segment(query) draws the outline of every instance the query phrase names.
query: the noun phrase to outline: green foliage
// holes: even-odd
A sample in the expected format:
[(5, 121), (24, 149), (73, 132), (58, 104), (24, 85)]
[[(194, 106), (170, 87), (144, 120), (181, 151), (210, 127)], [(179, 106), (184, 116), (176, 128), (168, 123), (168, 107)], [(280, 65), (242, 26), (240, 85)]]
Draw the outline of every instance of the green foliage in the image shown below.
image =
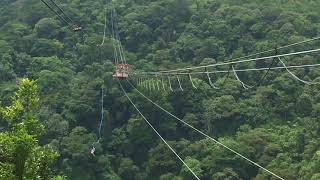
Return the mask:
[[(188, 157), (184, 160), (186, 163), (201, 180), (202, 177), (202, 171), (200, 161), (197, 160), (190, 157)], [(184, 179), (189, 180), (194, 179), (193, 175), (191, 173), (187, 168), (186, 166), (183, 166), (182, 170), (181, 168), (180, 174), (183, 178)]]
[(38, 22), (35, 26), (35, 30), (38, 37), (41, 38), (57, 38), (57, 36), (59, 32), (59, 25), (57, 21), (53, 19), (45, 18), (38, 21)]
[[(159, 0), (155, 1), (139, 0), (96, 1), (90, 0), (54, 1), (73, 19), (74, 23), (83, 27), (83, 31), (75, 33), (65, 23), (61, 21), (39, 0), (1, 0), (0, 5), (0, 99), (1, 103), (0, 128), (0, 179), (44, 179), (115, 180), (126, 179), (149, 180), (180, 180), (193, 178), (190, 173), (141, 118), (123, 95), (116, 82), (111, 77), (114, 59), (110, 15), (112, 8), (116, 7), (120, 38), (124, 47), (127, 62), (132, 65), (133, 70), (146, 71), (169, 69), (225, 62), (238, 57), (315, 37), (320, 34), (319, 1), (298, 0)], [(163, 80), (166, 91), (149, 91), (142, 85), (138, 86), (143, 93), (180, 118), (242, 154), (286, 179), (319, 179), (319, 140), (320, 92), (319, 86), (305, 86), (295, 80), (285, 71), (278, 70), (269, 72), (259, 87), (245, 91), (232, 73), (211, 74), (211, 79), (220, 90), (211, 88), (207, 76), (198, 74), (191, 77), (198, 89), (193, 89), (188, 76), (184, 75), (179, 76), (184, 90), (180, 92), (176, 77), (171, 77), (174, 94), (168, 88), (168, 81), (164, 75)], [(143, 98), (123, 80), (121, 83), (145, 116), (201, 179), (273, 179), (274, 177), (207, 139), (186, 125), (176, 121)], [(96, 144), (96, 157), (89, 154), (93, 144), (97, 139), (101, 104), (100, 92), (102, 85), (106, 92), (104, 99), (104, 119), (100, 143)], [(312, 54), (283, 58), (287, 65), (296, 65), (318, 63), (319, 54)], [(298, 76), (307, 81), (319, 81), (320, 71), (316, 68), (291, 69)], [(253, 86), (266, 72), (238, 72), (240, 80)], [(287, 53), (319, 47), (320, 42), (316, 41), (281, 50), (277, 53)], [(270, 60), (262, 60), (256, 63), (246, 63), (235, 65), (236, 69), (269, 67)], [(103, 46), (96, 46), (102, 42), (105, 15), (107, 15), (107, 28)], [(146, 84), (154, 82), (162, 86), (162, 77), (144, 80)], [(228, 66), (206, 69), (210, 71), (228, 70)], [(54, 162), (58, 176), (54, 177), (50, 167)], [(35, 81), (24, 80), (25, 76)], [(274, 55), (267, 52), (263, 56)]]
[(10, 130), (0, 133), (0, 149), (1, 153), (0, 168), (1, 170), (0, 175), (1, 179), (48, 179), (53, 177), (51, 169), (52, 164), (53, 164), (58, 156), (58, 153), (49, 146), (38, 146), (38, 139), (43, 133), (44, 128), (36, 118), (34, 115), (37, 109), (39, 99), (37, 93), (37, 87), (34, 81), (31, 81), (27, 79), (22, 79), (21, 84), (18, 90), (12, 98), (12, 105), (0, 109), (2, 118), (8, 121)]

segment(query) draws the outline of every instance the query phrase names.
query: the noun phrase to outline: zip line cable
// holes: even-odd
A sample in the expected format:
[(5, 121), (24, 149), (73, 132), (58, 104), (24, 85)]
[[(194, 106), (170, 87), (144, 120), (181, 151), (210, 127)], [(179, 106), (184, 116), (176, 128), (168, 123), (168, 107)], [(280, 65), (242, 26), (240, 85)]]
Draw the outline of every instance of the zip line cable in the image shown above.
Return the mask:
[[(233, 73), (236, 78), (246, 90), (251, 89), (255, 87), (257, 87), (261, 85), (261, 81), (256, 84), (257, 85), (251, 86), (250, 86), (241, 81), (237, 74), (237, 72), (247, 72), (258, 71), (262, 71), (279, 70), (285, 69), (289, 74), (299, 81), (305, 84), (310, 85), (319, 85), (320, 83), (320, 82), (315, 83), (313, 82), (308, 82), (303, 80), (299, 78), (290, 71), (290, 69), (309, 68), (311, 68), (320, 67), (320, 64), (314, 64), (298, 65), (286, 66), (283, 62), (283, 66), (272, 67), (243, 69), (234, 69), (232, 65), (232, 67)], [(210, 71), (187, 73), (176, 73), (176, 74), (181, 91), (183, 91), (181, 84), (179, 77), (179, 75), (196, 75), (205, 74), (210, 86), (214, 89), (218, 90), (225, 85), (226, 82), (229, 77), (230, 73), (231, 72), (226, 70), (222, 70), (220, 71), (214, 71), (208, 72)], [(221, 73), (228, 73), (224, 79), (223, 84), (221, 87), (217, 87), (212, 81), (210, 74), (218, 74)], [(164, 90), (166, 89), (165, 88), (163, 80), (163, 75), (161, 75), (162, 77), (161, 81), (163, 89)], [(151, 74), (153, 75), (158, 76), (157, 74)], [(170, 82), (169, 84), (169, 89), (170, 87)]]
[[(302, 41), (298, 42), (283, 46), (277, 47), (278, 50), (284, 49), (290, 47), (306, 43), (318, 40), (320, 39), (320, 36), (316, 37), (311, 39), (309, 39)], [(230, 59), (233, 60), (233, 61), (242, 59), (247, 58), (254, 56), (255, 56), (271, 52), (275, 51), (275, 49), (271, 49), (264, 51), (248, 55), (240, 57), (234, 59)]]
[(112, 39), (113, 49), (115, 50), (113, 50), (115, 61), (114, 63), (117, 64), (119, 63), (118, 53), (117, 48), (115, 44), (116, 44), (115, 34), (114, 27), (113, 12), (113, 10), (110, 14), (111, 18), (112, 32)]
[[(187, 168), (197, 180), (201, 180), (200, 179), (193, 171), (184, 161), (175, 151), (166, 141), (160, 134), (147, 119), (141, 112), (134, 103), (131, 99), (127, 94), (119, 80), (120, 79), (117, 79), (120, 86), (124, 94), (137, 111), (145, 121), (150, 127), (160, 138), (168, 147), (176, 156)], [(123, 53), (123, 50), (121, 44), (120, 45), (119, 52), (121, 60), (125, 60), (126, 59), (122, 57), (125, 57), (124, 54), (121, 54), (121, 50)], [(117, 39), (118, 38), (119, 38), (119, 35), (117, 35), (118, 33), (116, 32)], [(117, 40), (121, 41), (119, 39)]]
[[(228, 72), (224, 84), (229, 77), (231, 69), (232, 70), (236, 78), (242, 85), (246, 89), (253, 88), (241, 81), (237, 73), (237, 72), (258, 71), (262, 70), (281, 69), (285, 69), (296, 79), (307, 84), (310, 83), (299, 78), (295, 75), (289, 70), (290, 68), (307, 67), (315, 67), (315, 65), (290, 66), (286, 66), (280, 58), (283, 57), (311, 53), (320, 51), (320, 49), (315, 49), (311, 50), (308, 50), (278, 55), (247, 59), (242, 59), (252, 56), (274, 51), (275, 50), (270, 50), (234, 59), (239, 61), (234, 61), (218, 63), (209, 65), (185, 68), (170, 70), (154, 72), (144, 72), (139, 74), (152, 75), (156, 75), (156, 77), (159, 75), (167, 75), (170, 90), (173, 91), (171, 83), (170, 76), (174, 74), (177, 76), (180, 89), (183, 90), (178, 76), (181, 74), (187, 74), (193, 87), (197, 89), (193, 82), (191, 75), (194, 74), (202, 74), (206, 73), (208, 77), (210, 84), (213, 84), (209, 75), (218, 72)], [(283, 178), (269, 170), (263, 167), (257, 163), (244, 156), (235, 150), (227, 146), (184, 121), (171, 113), (147, 97), (142, 93), (127, 79), (127, 81), (130, 85), (133, 88), (142, 96), (160, 109), (179, 121), (201, 134), (207, 138), (213, 141), (217, 144), (242, 158), (279, 179), (283, 180)], [(281, 63), (282, 63), (283, 67), (272, 67), (273, 63), (267, 68), (258, 68), (254, 69), (236, 70), (233, 65), (246, 62), (260, 61), (258, 60), (272, 59), (278, 58)], [(119, 55), (121, 62), (126, 64), (126, 61), (123, 48), (120, 39), (118, 25), (115, 19), (116, 19), (117, 15), (114, 8), (111, 15), (112, 21), (112, 35), (116, 42), (113, 41), (115, 55), (119, 53)], [(124, 94), (140, 115), (152, 129), (177, 157), (188, 169), (194, 176), (195, 178), (199, 179), (195, 173), (192, 170), (175, 151), (166, 141), (141, 112), (125, 91), (119, 79), (117, 79), (118, 83), (122, 90)], [(229, 71), (218, 71), (208, 72), (206, 69), (206, 72), (191, 72), (191, 70), (213, 67), (226, 66), (224, 65), (229, 65)], [(320, 39), (319, 37), (312, 39), (303, 41), (289, 45), (283, 46), (277, 49), (282, 49), (315, 40)], [(155, 90), (155, 86), (152, 78), (152, 80), (148, 82), (145, 80), (143, 84), (147, 87), (149, 87), (150, 91)], [(162, 76), (162, 85), (165, 92), (165, 88), (164, 83)], [(185, 71), (189, 71), (189, 73), (182, 73)], [(117, 63), (117, 58), (115, 58), (115, 63)], [(133, 73), (137, 75), (139, 73)], [(263, 80), (265, 77), (263, 75)]]
[(112, 10), (113, 16), (114, 28), (116, 43), (116, 47), (118, 51), (120, 58), (121, 63), (124, 64), (124, 61), (119, 43), (120, 40), (118, 34), (117, 19), (116, 20), (117, 16), (115, 10), (115, 9)]
[(117, 14), (115, 9), (113, 9), (114, 15), (114, 17), (116, 20), (114, 24), (115, 31), (115, 35), (117, 40), (117, 44), (118, 46), (119, 52), (121, 59), (121, 60), (123, 64), (127, 64), (126, 59), (125, 57), (123, 48), (121, 42), (120, 38), (118, 25), (117, 18)]
[(66, 25), (70, 25), (70, 23), (56, 11), (44, 0), (41, 0), (47, 7), (59, 17), (62, 21), (66, 23)]
[[(315, 67), (319, 67), (320, 65), (320, 64), (309, 64), (305, 65), (295, 65), (289, 66), (283, 67), (285, 66), (280, 66), (269, 68), (258, 68), (240, 69), (235, 69), (236, 72), (243, 72), (260, 71), (264, 71), (269, 69), (273, 70), (286, 69), (286, 68), (290, 69), (305, 68), (310, 67), (308, 68)], [(213, 74), (224, 73), (228, 73), (228, 71), (226, 70), (221, 70), (217, 71), (206, 71), (200, 72), (182, 73), (176, 73), (174, 74), (181, 75), (186, 75), (191, 74), (191, 75), (208, 74)], [(144, 73), (133, 73), (133, 74), (137, 75), (141, 75)], [(150, 74), (153, 75), (155, 74)]]
[(56, 6), (61, 13), (66, 17), (67, 17), (67, 20), (68, 18), (70, 22), (73, 23), (73, 21), (62, 9), (58, 4), (56, 4), (54, 0), (50, 0), (54, 5), (55, 6)]
[(165, 71), (151, 72), (143, 72), (146, 74), (170, 74), (172, 73), (177, 74), (177, 72), (186, 71), (190, 71), (192, 70), (205, 68), (212, 67), (216, 67), (228, 65), (232, 65), (247, 62), (252, 62), (262, 60), (270, 59), (274, 58), (290, 56), (306, 54), (311, 53), (319, 52), (320, 50), (320, 48), (316, 49), (308, 50), (296, 52), (270, 56), (255, 58), (242, 60), (230, 62), (225, 62), (208, 65), (191, 67), (189, 68), (184, 68), (172, 70)]
[[(259, 55), (275, 51), (284, 49), (290, 47), (291, 47), (302, 44), (307, 43), (318, 40), (320, 39), (320, 36), (313, 38), (291, 44), (283, 46), (277, 47), (276, 49), (272, 49), (249, 55), (240, 57), (238, 58), (232, 59), (229, 61), (228, 61), (224, 63), (229, 63), (233, 64), (245, 58), (250, 58), (250, 57)], [(163, 73), (170, 72), (174, 72), (188, 70), (197, 69), (207, 67), (213, 67), (210, 65), (206, 66), (204, 66), (192, 67), (179, 69), (163, 71), (157, 71)]]
[[(122, 42), (119, 43), (120, 39), (119, 38), (117, 25), (115, 10), (114, 8), (112, 11), (113, 24), (113, 28), (115, 40), (116, 48), (119, 54), (121, 63), (124, 64), (124, 58), (123, 58), (121, 49), (119, 44)], [(118, 61), (117, 64), (119, 63)]]
[(198, 129), (186, 122), (174, 115), (162, 107), (158, 104), (153, 101), (138, 90), (131, 82), (127, 80), (127, 81), (132, 88), (134, 89), (142, 96), (150, 102), (169, 115), (179, 121), (201, 134), (207, 138), (213, 141), (219, 145), (232, 152), (242, 158), (256, 166), (271, 174), (279, 179), (284, 180), (283, 178), (269, 170), (263, 167), (255, 162), (244, 156), (238, 152), (225, 145), (217, 140), (211, 137), (200, 130)]
[(64, 22), (67, 26), (71, 26), (74, 32), (81, 31), (82, 29), (82, 27), (75, 24), (72, 18), (54, 1), (56, 0), (41, 0), (41, 2), (45, 4), (55, 15), (57, 15), (60, 20)]
[(118, 84), (119, 84), (124, 94), (125, 95), (132, 105), (140, 115), (150, 127), (160, 138), (167, 146), (175, 155), (187, 168), (192, 174), (196, 179), (200, 180), (200, 179), (194, 172), (184, 161), (175, 151), (166, 141), (160, 134), (147, 119), (138, 108), (131, 99), (128, 95), (126, 91), (124, 89), (122, 85), (118, 79)]

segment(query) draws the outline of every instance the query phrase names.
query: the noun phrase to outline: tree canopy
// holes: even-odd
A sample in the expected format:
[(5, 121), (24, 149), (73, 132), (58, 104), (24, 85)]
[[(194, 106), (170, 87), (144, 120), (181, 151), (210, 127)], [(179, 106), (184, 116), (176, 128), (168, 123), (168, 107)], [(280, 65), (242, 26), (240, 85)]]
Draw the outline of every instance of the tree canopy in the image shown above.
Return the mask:
[[(115, 8), (120, 39), (127, 61), (134, 71), (153, 71), (226, 62), (239, 57), (320, 36), (320, 1), (300, 0), (154, 0), (85, 0), (55, 1), (82, 31), (76, 32), (53, 13), (40, 0), (1, 0), (0, 6), (0, 179), (43, 179), (116, 180), (120, 179), (145, 180), (168, 180), (193, 179), (192, 175), (149, 127), (130, 104), (111, 74), (114, 70), (114, 54), (110, 14)], [(284, 70), (271, 70), (260, 85), (250, 90), (243, 89), (241, 84), (232, 73), (211, 74), (211, 79), (219, 89), (211, 88), (206, 76), (196, 74), (192, 77), (197, 89), (193, 88), (188, 75), (179, 75), (183, 91), (181, 91), (175, 75), (171, 77), (173, 92), (169, 91), (167, 76), (163, 77), (166, 91), (151, 91), (142, 84), (138, 87), (144, 94), (180, 118), (285, 179), (320, 179), (320, 126), (318, 118), (320, 114), (320, 89), (318, 85), (308, 86), (296, 80)], [(123, 86), (142, 113), (201, 179), (253, 179), (257, 180), (274, 179), (271, 175), (211, 141), (173, 118), (146, 100), (123, 80)], [(319, 52), (282, 58), (287, 65), (297, 65), (319, 63)], [(307, 81), (319, 82), (320, 70), (316, 67), (291, 69), (294, 74)], [(239, 78), (249, 85), (255, 85), (266, 71), (238, 72)], [(105, 88), (103, 117), (102, 140), (96, 146), (95, 157), (90, 154), (93, 143), (97, 141), (101, 112), (101, 87)], [(280, 54), (319, 48), (319, 40), (279, 50)], [(237, 69), (269, 67), (271, 60), (233, 66)], [(161, 77), (143, 80), (147, 84), (158, 82), (161, 86)], [(103, 40), (105, 17), (107, 26), (103, 45), (99, 46)], [(211, 71), (227, 69), (207, 68)], [(275, 55), (273, 51), (264, 55)]]

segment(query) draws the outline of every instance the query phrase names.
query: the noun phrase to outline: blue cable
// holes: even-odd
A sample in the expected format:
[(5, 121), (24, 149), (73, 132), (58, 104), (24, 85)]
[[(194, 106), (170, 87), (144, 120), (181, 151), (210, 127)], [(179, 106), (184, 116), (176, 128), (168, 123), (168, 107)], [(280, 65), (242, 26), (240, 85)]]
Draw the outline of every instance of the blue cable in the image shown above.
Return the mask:
[(99, 143), (100, 143), (100, 142), (102, 139), (101, 132), (103, 124), (104, 118), (104, 89), (105, 88), (101, 87), (101, 115), (99, 127), (98, 132), (98, 139), (97, 141), (92, 143), (93, 148), (95, 149), (95, 145)]

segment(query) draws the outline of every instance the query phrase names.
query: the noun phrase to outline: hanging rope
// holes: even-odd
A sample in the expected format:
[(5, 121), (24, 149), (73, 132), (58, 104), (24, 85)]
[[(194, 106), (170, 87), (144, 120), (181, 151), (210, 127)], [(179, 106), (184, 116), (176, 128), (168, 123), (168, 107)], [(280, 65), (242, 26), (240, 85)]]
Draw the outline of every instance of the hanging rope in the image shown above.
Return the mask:
[(219, 89), (221, 88), (216, 87), (212, 81), (210, 75), (208, 71), (206, 73), (209, 83), (209, 85), (213, 88), (218, 90)]
[(158, 79), (158, 76), (156, 74), (156, 85), (159, 92), (160, 90)]
[(301, 79), (298, 77), (287, 68), (285, 64), (281, 59), (279, 56), (278, 58), (280, 62), (284, 67), (289, 74), (295, 79), (305, 84), (310, 85), (316, 85), (320, 84), (319, 82), (314, 82), (316, 83), (307, 81)]
[(171, 84), (170, 76), (168, 76), (169, 87), (172, 92), (174, 92), (174, 91)]
[(152, 87), (151, 80), (146, 81), (148, 82), (149, 91), (152, 91)]
[(184, 89), (183, 89), (178, 75), (176, 75), (179, 86), (181, 91), (184, 91)]
[(191, 83), (193, 88), (196, 89), (198, 88), (194, 85), (190, 72), (189, 74), (189, 79)]
[(216, 143), (222, 147), (228, 150), (242, 158), (256, 166), (271, 174), (279, 179), (284, 180), (283, 178), (269, 170), (263, 167), (257, 163), (251, 160), (238, 152), (227, 146), (215, 139), (206, 134), (200, 130), (196, 128), (188, 123), (179, 118), (168, 111), (153, 101), (142, 93), (133, 85), (127, 80), (127, 81), (133, 89), (134, 89), (142, 96), (150, 102), (169, 115), (197, 132), (202, 135)]
[(165, 93), (166, 91), (164, 80), (162, 75), (161, 77), (162, 87), (164, 91)]
[(151, 78), (152, 86), (153, 90), (156, 90), (155, 85), (153, 79), (154, 78)]
[(230, 73), (230, 72), (232, 68), (233, 67), (229, 66), (229, 69), (228, 69), (226, 77), (225, 76), (224, 80), (222, 84), (222, 88), (223, 87), (225, 86), (228, 79), (229, 79)]
[(253, 87), (246, 84), (242, 81), (241, 81), (236, 72), (233, 65), (232, 64), (232, 68), (235, 78), (236, 76), (237, 81), (239, 81), (243, 87), (243, 88), (247, 90)]

